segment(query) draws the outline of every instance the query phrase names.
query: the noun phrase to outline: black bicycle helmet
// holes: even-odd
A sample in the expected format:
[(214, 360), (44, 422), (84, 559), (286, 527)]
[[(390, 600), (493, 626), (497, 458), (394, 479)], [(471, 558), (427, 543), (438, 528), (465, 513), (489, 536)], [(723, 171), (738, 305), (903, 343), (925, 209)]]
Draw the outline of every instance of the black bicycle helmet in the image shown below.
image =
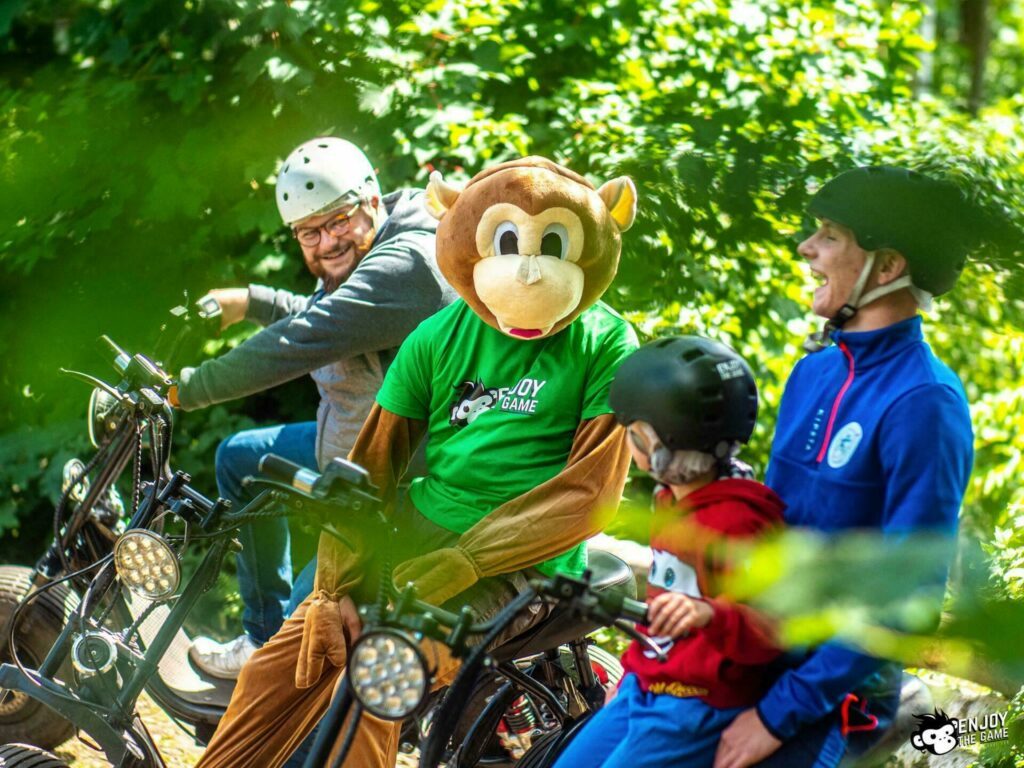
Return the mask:
[(610, 390), (610, 403), (618, 421), (627, 426), (637, 420), (650, 424), (666, 447), (672, 450), (697, 450), (724, 459), (733, 443), (745, 443), (750, 439), (756, 422), (758, 399), (756, 384), (750, 367), (734, 350), (719, 342), (696, 336), (664, 337), (639, 349), (624, 361), (615, 375)]
[(941, 295), (953, 287), (963, 268), (968, 253), (978, 241), (980, 224), (976, 211), (956, 186), (907, 169), (890, 166), (871, 166), (846, 171), (825, 184), (809, 202), (808, 211), (812, 216), (829, 219), (850, 229), (862, 249), (869, 251), (890, 248), (899, 251), (907, 260), (914, 285), (934, 295)]

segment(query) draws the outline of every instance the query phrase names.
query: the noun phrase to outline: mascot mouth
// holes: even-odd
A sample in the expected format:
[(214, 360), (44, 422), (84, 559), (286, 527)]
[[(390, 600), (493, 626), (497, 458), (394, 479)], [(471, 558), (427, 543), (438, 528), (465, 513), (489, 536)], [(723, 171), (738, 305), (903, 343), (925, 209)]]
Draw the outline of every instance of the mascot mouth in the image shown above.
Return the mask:
[(521, 328), (509, 326), (499, 320), (498, 322), (501, 330), (507, 335), (520, 339), (529, 340), (540, 338), (547, 335), (550, 331), (554, 324), (541, 328)]

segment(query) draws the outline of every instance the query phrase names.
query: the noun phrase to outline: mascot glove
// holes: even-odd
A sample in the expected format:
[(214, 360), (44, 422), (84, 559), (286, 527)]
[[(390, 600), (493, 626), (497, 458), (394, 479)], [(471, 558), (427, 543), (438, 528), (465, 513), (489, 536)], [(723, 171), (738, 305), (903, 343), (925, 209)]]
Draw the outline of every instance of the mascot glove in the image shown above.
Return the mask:
[[(300, 650), (296, 668), (295, 683), (297, 688), (304, 689), (315, 685), (322, 676), (325, 660), (339, 669), (346, 664), (347, 649), (355, 640), (358, 633), (358, 615), (351, 600), (334, 598), (321, 590), (316, 594), (306, 612)], [(351, 611), (356, 618), (355, 626), (346, 611)]]
[(483, 577), (478, 567), (470, 555), (459, 546), (449, 548), (444, 548), (403, 562), (394, 569), (393, 578), (396, 588), (403, 589), (410, 581), (415, 585), (418, 599), (436, 605), (441, 605), (470, 587)]

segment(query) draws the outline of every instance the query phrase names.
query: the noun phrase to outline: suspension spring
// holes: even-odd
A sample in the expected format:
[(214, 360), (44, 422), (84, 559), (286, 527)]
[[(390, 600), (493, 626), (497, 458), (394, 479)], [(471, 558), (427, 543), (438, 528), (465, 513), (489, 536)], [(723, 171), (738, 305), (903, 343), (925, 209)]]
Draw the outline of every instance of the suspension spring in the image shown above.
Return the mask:
[(535, 731), (537, 719), (535, 709), (525, 693), (519, 697), (510, 705), (505, 714), (505, 719), (510, 732), (519, 735)]

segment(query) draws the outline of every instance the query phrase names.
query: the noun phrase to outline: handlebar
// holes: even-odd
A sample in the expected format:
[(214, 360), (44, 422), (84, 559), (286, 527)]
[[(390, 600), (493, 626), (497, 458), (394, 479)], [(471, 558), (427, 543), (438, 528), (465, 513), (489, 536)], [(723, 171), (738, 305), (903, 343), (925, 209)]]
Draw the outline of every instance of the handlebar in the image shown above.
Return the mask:
[(109, 355), (113, 355), (112, 361), (114, 368), (123, 374), (126, 372), (131, 361), (131, 356), (122, 348), (106, 335), (101, 335), (98, 341), (100, 348), (101, 354)]
[[(565, 603), (572, 613), (619, 629), (647, 644), (663, 659), (661, 650), (633, 627), (632, 623), (647, 624), (648, 604), (615, 592), (599, 592), (591, 589), (589, 571), (581, 579), (558, 575), (549, 579), (532, 581), (529, 592)], [(318, 502), (345, 502), (354, 499), (370, 500), (378, 503), (367, 473), (357, 465), (341, 459), (334, 459), (321, 474), (274, 454), (265, 454), (259, 461), (259, 471), (273, 481), (270, 485), (292, 489), (297, 493)], [(414, 589), (409, 585), (398, 592), (394, 606), (376, 618), (439, 639), (449, 645), (461, 645), (465, 636), (486, 634), (495, 628), (498, 618), (476, 624), (468, 612), (454, 613), (416, 599)]]
[(644, 602), (623, 596), (621, 605), (618, 612), (620, 619), (636, 623), (643, 624), (648, 623), (648, 605)]
[(318, 473), (274, 454), (266, 454), (260, 458), (258, 465), (259, 472), (273, 480), (289, 485), (301, 492), (311, 495), (322, 476)]

